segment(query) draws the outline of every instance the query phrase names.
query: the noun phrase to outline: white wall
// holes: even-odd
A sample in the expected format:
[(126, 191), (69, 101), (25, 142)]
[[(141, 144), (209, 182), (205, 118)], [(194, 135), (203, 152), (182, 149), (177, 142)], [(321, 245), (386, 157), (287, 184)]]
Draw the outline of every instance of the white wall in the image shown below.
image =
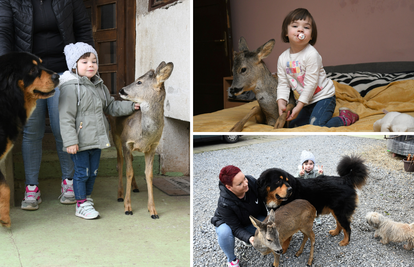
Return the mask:
[(148, 12), (148, 1), (137, 1), (136, 42), (136, 78), (142, 75), (150, 69), (155, 69), (162, 61), (174, 63), (174, 69), (172, 74), (169, 79), (165, 82), (166, 89), (165, 116), (171, 118), (187, 121), (191, 121), (191, 98), (190, 69), (191, 33), (190, 0), (180, 0), (168, 6)]
[(166, 92), (165, 109), (164, 113), (165, 119), (165, 124), (162, 137), (156, 152), (160, 154), (161, 174), (178, 173), (185, 175), (189, 175), (190, 171), (190, 122), (192, 117), (191, 100), (191, 55), (190, 53), (192, 44), (191, 37), (191, 0), (180, 0), (170, 5), (148, 12), (148, 1), (137, 0), (136, 35), (136, 68), (135, 79), (144, 74), (150, 69), (155, 69), (162, 61), (174, 63), (174, 69), (170, 77), (165, 83)]

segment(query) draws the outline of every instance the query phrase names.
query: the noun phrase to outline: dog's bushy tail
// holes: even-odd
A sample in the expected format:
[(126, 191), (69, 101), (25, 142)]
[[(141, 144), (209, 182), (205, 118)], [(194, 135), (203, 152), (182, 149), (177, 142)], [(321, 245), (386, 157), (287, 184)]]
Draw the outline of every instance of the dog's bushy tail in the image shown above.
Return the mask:
[(349, 156), (343, 156), (339, 163), (337, 167), (337, 171), (339, 175), (345, 179), (355, 188), (361, 189), (363, 185), (365, 185), (368, 175), (368, 167), (364, 164), (364, 160), (359, 156), (355, 155)]

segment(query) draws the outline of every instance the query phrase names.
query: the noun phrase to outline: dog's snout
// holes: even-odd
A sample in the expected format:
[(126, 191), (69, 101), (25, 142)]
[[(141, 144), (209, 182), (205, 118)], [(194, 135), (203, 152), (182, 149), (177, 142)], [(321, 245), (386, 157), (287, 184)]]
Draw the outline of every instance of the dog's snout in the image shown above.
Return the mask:
[(59, 81), (59, 77), (60, 78), (59, 74), (55, 73), (54, 72), (51, 76), (52, 81), (56, 81), (54, 82)]
[(288, 194), (292, 193), (292, 189), (293, 191), (292, 187), (288, 187), (287, 189), (287, 193), (290, 193)]

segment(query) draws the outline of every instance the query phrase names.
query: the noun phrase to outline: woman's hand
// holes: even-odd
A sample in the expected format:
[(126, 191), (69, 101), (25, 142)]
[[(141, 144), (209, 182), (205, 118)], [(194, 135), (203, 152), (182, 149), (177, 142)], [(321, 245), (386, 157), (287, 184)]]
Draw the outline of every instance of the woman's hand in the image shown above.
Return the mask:
[(78, 145), (76, 145), (78, 144), (67, 147), (67, 153), (70, 154), (76, 154), (79, 149)]
[(134, 103), (134, 108), (135, 110), (139, 110), (140, 108), (140, 104), (138, 103)]

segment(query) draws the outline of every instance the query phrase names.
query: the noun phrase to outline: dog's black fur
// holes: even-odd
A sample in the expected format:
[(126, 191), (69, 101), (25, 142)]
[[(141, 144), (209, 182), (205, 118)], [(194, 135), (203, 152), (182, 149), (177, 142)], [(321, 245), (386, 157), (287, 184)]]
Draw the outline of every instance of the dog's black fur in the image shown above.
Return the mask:
[(356, 188), (360, 189), (366, 182), (368, 175), (368, 170), (362, 159), (357, 156), (344, 156), (339, 163), (337, 167), (338, 176), (333, 176), (321, 175), (316, 178), (308, 179), (296, 178), (282, 169), (274, 168), (264, 171), (260, 176), (258, 180), (259, 193), (265, 201), (268, 208), (275, 209), (296, 199), (303, 199), (307, 200), (316, 208), (318, 215), (332, 213), (337, 222), (337, 229), (330, 231), (330, 235), (337, 235), (344, 228), (344, 239), (340, 243), (341, 247), (349, 243), (351, 231), (350, 226), (351, 218), (357, 206), (358, 200)]
[[(56, 87), (59, 81), (59, 75), (43, 67), (41, 59), (32, 54), (24, 52), (13, 52), (0, 57), (0, 156), (0, 160), (3, 160), (11, 150), (15, 140), (36, 106), (36, 99), (44, 99), (53, 96)], [(0, 224), (4, 226), (10, 226), (9, 209), (9, 190), (5, 178), (0, 171)]]

